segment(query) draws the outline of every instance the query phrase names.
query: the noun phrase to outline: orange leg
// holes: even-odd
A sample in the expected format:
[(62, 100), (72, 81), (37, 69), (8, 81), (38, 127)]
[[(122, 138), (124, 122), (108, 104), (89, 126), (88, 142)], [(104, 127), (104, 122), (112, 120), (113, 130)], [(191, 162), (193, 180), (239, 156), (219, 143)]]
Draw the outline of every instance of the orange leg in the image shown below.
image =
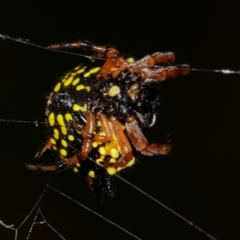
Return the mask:
[(60, 170), (68, 167), (71, 166), (76, 163), (79, 162), (79, 157), (78, 159), (77, 155), (74, 155), (74, 156), (68, 159), (61, 158), (61, 161), (57, 162), (56, 165), (50, 165), (32, 164), (27, 164), (26, 167), (31, 170), (51, 171), (58, 171)]
[(119, 53), (115, 48), (111, 47), (95, 45), (88, 41), (76, 41), (78, 42), (53, 44), (48, 47), (50, 49), (56, 50), (61, 49), (68, 49), (77, 48), (81, 48), (84, 50), (90, 50), (98, 54), (98, 57), (112, 58), (114, 59), (118, 57), (119, 55)]
[(111, 117), (110, 120), (112, 127), (113, 130), (118, 142), (121, 154), (123, 155), (120, 160), (119, 160), (112, 166), (122, 168), (126, 167), (129, 162), (134, 159), (133, 158), (132, 149), (130, 144), (124, 132), (123, 131), (122, 126), (119, 122), (116, 117)]
[(119, 58), (115, 58), (107, 59), (103, 65), (97, 76), (98, 79), (102, 78), (106, 79), (108, 75), (110, 75), (114, 78), (116, 78), (119, 74), (121, 72), (125, 70), (129, 65), (129, 63), (122, 57), (117, 57)]
[(85, 134), (83, 134), (84, 138), (82, 147), (81, 152), (81, 157), (84, 159), (86, 159), (91, 150), (92, 146), (93, 136), (93, 134), (95, 130), (95, 122), (96, 120), (95, 113), (88, 111), (87, 114), (86, 121)]
[(155, 154), (165, 155), (169, 153), (171, 149), (171, 144), (157, 145), (159, 144), (149, 144), (140, 129), (135, 118), (131, 117), (126, 121), (125, 125), (127, 133), (131, 141), (135, 148), (143, 154), (146, 155), (157, 155)]
[(187, 65), (178, 65), (174, 66), (162, 67), (155, 69), (142, 69), (142, 76), (143, 80), (148, 82), (159, 81), (163, 81), (169, 78), (172, 78), (177, 76), (184, 75), (188, 74), (190, 72), (190, 68), (189, 65), (185, 64)]
[[(42, 166), (39, 164), (28, 164), (26, 165), (28, 169), (32, 170), (36, 170), (51, 171), (56, 171), (56, 167), (55, 165), (47, 166)], [(52, 145), (50, 141), (48, 141), (42, 150), (38, 153), (37, 154), (35, 157), (36, 160), (40, 161), (44, 156), (45, 152), (51, 149)]]
[(97, 117), (100, 123), (102, 129), (105, 134), (105, 136), (101, 136), (97, 134), (95, 135), (94, 136), (94, 140), (102, 143), (110, 141), (112, 135), (111, 133), (111, 129), (110, 124), (106, 116), (100, 113), (97, 113)]
[[(128, 68), (130, 72), (135, 73), (133, 72), (138, 72), (142, 73), (142, 76), (143, 80), (150, 81), (163, 81), (169, 78), (175, 77), (181, 75), (185, 75), (189, 73), (190, 71), (190, 67), (189, 65), (185, 65), (167, 66), (166, 67), (162, 66), (157, 66), (159, 64), (168, 64), (166, 65), (172, 64), (175, 60), (175, 54), (171, 52), (161, 53), (162, 52), (157, 52), (149, 56), (147, 56), (133, 63), (129, 64)], [(154, 70), (150, 68), (153, 67), (156, 66)]]
[(119, 75), (120, 72), (127, 68), (129, 64), (123, 57), (119, 57), (119, 53), (118, 50), (112, 47), (103, 46), (95, 45), (90, 42), (86, 41), (76, 41), (78, 42), (68, 43), (53, 44), (48, 47), (50, 49), (56, 50), (61, 49), (82, 48), (84, 50), (89, 50), (96, 53), (98, 57), (102, 58), (106, 58), (106, 60), (102, 67), (97, 76), (97, 78), (102, 78), (106, 79), (109, 74), (112, 74), (112, 77), (115, 78)]
[(135, 72), (139, 72), (146, 68), (148, 69), (149, 68), (154, 66), (155, 65), (164, 63), (165, 64), (170, 64), (175, 61), (175, 54), (171, 52), (161, 53), (162, 52), (158, 52), (151, 55), (151, 56), (149, 55), (133, 63), (129, 64), (130, 69), (131, 69)]
[[(32, 164), (27, 164), (26, 167), (31, 170), (51, 171), (57, 171), (64, 168), (72, 165), (78, 162), (79, 162), (79, 160), (78, 156), (74, 155), (74, 156), (68, 159), (61, 157), (61, 161), (57, 162), (57, 164), (55, 165), (50, 165)], [(36, 160), (40, 162), (44, 157), (44, 154), (51, 149), (52, 145), (50, 141), (48, 141), (42, 150), (37, 155), (35, 158)]]
[(154, 65), (161, 64), (163, 63), (170, 64), (174, 62), (176, 58), (174, 53), (172, 52), (167, 52), (163, 53), (161, 52), (157, 52), (151, 55), (151, 56), (154, 61)]
[[(86, 159), (91, 151), (93, 141), (98, 141), (102, 143), (107, 142), (110, 140), (111, 134), (111, 130), (109, 125), (109, 121), (107, 120), (106, 116), (100, 113), (97, 114), (97, 118), (98, 118), (101, 125), (102, 129), (105, 133), (105, 136), (101, 136), (97, 134), (94, 134), (94, 132), (96, 128), (96, 114), (93, 112), (88, 111), (87, 113), (86, 122), (86, 126), (84, 130), (80, 130), (83, 137), (84, 137), (83, 141), (83, 145), (82, 145), (80, 157), (82, 158), (82, 160)], [(78, 125), (73, 123), (72, 126), (78, 128)]]

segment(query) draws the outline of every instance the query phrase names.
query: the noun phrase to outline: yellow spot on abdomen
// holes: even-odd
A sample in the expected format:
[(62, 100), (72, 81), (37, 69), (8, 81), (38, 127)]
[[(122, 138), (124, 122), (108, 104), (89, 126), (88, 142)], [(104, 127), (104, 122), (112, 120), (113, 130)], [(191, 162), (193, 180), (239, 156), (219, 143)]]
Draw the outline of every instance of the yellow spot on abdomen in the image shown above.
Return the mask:
[(68, 140), (70, 141), (74, 141), (74, 136), (72, 135), (68, 135)]
[(98, 67), (91, 69), (91, 70), (83, 75), (84, 77), (88, 77), (92, 74), (98, 72), (100, 69), (100, 67)]
[(89, 77), (91, 73), (90, 71), (86, 73), (82, 76), (86, 77)]
[(76, 104), (74, 104), (72, 108), (73, 108), (74, 111), (80, 111), (80, 105)]
[(74, 167), (73, 170), (75, 173), (78, 173), (79, 171), (77, 167)]
[(61, 126), (61, 131), (63, 135), (66, 135), (67, 134), (67, 130), (65, 126)]
[(82, 105), (84, 106), (80, 106), (80, 111), (84, 112), (87, 111), (87, 104)]
[(63, 85), (65, 86), (69, 86), (73, 80), (73, 76), (70, 76), (69, 78), (64, 81)]
[(81, 66), (81, 65), (78, 66), (74, 68), (75, 71), (79, 69)]
[(85, 86), (81, 84), (81, 85), (76, 86), (76, 90), (79, 91), (85, 89)]
[(96, 67), (90, 70), (91, 73), (95, 73), (99, 71), (100, 69), (100, 67)]
[(63, 139), (61, 141), (62, 146), (67, 147), (68, 145), (67, 141)]
[[(113, 141), (111, 142), (105, 146), (106, 150), (108, 155), (111, 155), (111, 150), (114, 149), (116, 150), (112, 150), (114, 151), (112, 152), (117, 151), (119, 155), (119, 151), (116, 149), (118, 149), (118, 145), (117, 141)], [(113, 137), (116, 135), (111, 136)]]
[(112, 148), (110, 151), (111, 155), (111, 157), (117, 159), (119, 156), (119, 152), (116, 148)]
[(56, 139), (59, 139), (59, 133), (58, 129), (54, 129), (53, 132), (54, 130), (54, 135), (52, 136)]
[(65, 115), (65, 119), (67, 120), (68, 123), (70, 120), (73, 120), (72, 115), (70, 113), (66, 113)]
[(85, 86), (85, 89), (89, 92), (91, 88), (90, 86)]
[(108, 166), (107, 171), (109, 175), (114, 175), (117, 171), (114, 167), (109, 167)]
[(75, 79), (74, 79), (72, 83), (73, 86), (77, 85), (79, 83), (80, 79), (79, 77)]
[(88, 176), (92, 178), (93, 178), (97, 177), (95, 176), (95, 172), (91, 170), (88, 172)]
[(55, 122), (54, 113), (53, 112), (49, 114), (48, 119), (50, 126), (53, 126)]
[(106, 151), (105, 147), (101, 146), (98, 150), (98, 152), (101, 154), (99, 155), (105, 156), (106, 155)]
[(76, 72), (79, 74), (81, 73), (84, 72), (86, 67), (84, 67)]
[(56, 143), (55, 139), (53, 138), (51, 138), (50, 141), (54, 146)]
[(109, 163), (116, 163), (117, 162), (116, 159), (112, 158), (109, 160)]
[(57, 118), (58, 123), (60, 126), (64, 126), (65, 125), (63, 117), (63, 115), (59, 114), (58, 113)]
[(60, 82), (58, 83), (57, 84), (54, 88), (54, 92), (58, 92), (59, 91), (61, 87), (61, 83)]
[(67, 151), (64, 149), (60, 149), (60, 154), (65, 157), (66, 155), (67, 157)]

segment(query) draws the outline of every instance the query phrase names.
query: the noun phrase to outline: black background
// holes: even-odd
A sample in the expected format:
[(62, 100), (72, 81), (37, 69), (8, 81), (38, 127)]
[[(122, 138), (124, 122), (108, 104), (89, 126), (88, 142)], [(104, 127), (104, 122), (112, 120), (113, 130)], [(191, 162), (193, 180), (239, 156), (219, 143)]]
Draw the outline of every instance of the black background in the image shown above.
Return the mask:
[[(239, 176), (240, 166), (239, 162), (240, 76), (211, 73), (191, 72), (190, 76), (173, 79), (163, 83), (160, 90), (161, 103), (157, 124), (146, 134), (150, 142), (163, 142), (169, 132), (173, 139), (173, 150), (167, 157), (140, 157), (137, 164), (120, 175), (153, 196), (214, 236), (218, 239), (240, 239), (239, 218), (240, 209)], [(27, 39), (31, 42), (45, 46), (57, 42), (69, 42), (84, 38), (98, 44), (113, 44), (123, 53), (131, 54), (137, 58), (159, 51), (175, 51), (178, 63), (189, 63), (193, 68), (216, 69), (240, 69), (240, 30), (239, 5), (214, 1), (199, 4), (189, 5), (182, 2), (145, 1), (132, 3), (119, 1), (97, 3), (85, 1), (59, 1), (44, 3), (30, 3), (23, 1), (16, 3), (0, 4), (0, 34), (6, 34), (13, 37)], [(115, 201), (106, 200), (100, 206), (96, 204), (82, 177), (75, 177), (69, 170), (54, 176), (50, 174), (27, 171), (24, 165), (33, 158), (43, 138), (43, 128), (37, 128), (32, 124), (8, 123), (0, 122), (0, 220), (17, 227), (28, 214), (40, 196), (49, 179), (51, 185), (137, 235), (143, 239), (209, 239), (193, 228), (116, 178), (117, 191)], [(61, 75), (81, 62), (82, 58), (35, 48), (27, 45), (0, 39), (0, 119), (43, 120), (46, 97)], [(134, 239), (128, 235), (77, 205), (48, 189), (40, 204), (41, 209), (47, 221), (61, 234), (67, 239)], [(31, 239), (61, 239), (45, 225), (33, 228)], [(33, 220), (34, 213), (19, 230), (18, 239), (25, 239)], [(14, 239), (14, 232), (0, 226), (0, 239)]]

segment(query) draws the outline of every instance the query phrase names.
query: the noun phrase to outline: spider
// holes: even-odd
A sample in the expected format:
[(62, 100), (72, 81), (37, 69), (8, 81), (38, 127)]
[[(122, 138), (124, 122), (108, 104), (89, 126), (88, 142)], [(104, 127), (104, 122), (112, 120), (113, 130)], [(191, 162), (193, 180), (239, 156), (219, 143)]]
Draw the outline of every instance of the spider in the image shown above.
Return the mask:
[[(49, 95), (45, 114), (46, 116), (47, 142), (43, 148), (36, 156), (38, 164), (28, 164), (27, 167), (32, 170), (53, 171), (59, 171), (65, 168), (72, 167), (75, 173), (81, 171), (88, 177), (89, 183), (97, 198), (104, 192), (112, 198), (114, 194), (112, 183), (112, 176), (120, 171), (133, 165), (135, 161), (134, 150), (144, 155), (167, 155), (171, 149), (171, 142), (162, 145), (149, 143), (142, 132), (143, 128), (149, 128), (154, 125), (156, 118), (155, 114), (159, 104), (158, 87), (161, 82), (169, 78), (188, 74), (190, 70), (189, 65), (171, 65), (175, 59), (174, 53), (170, 52), (165, 53), (157, 52), (136, 61), (132, 58), (124, 58), (115, 47), (95, 45), (87, 41), (79, 41), (71, 43), (53, 44), (48, 47), (53, 50), (79, 48), (93, 52), (94, 56), (87, 65), (79, 65), (63, 76)], [(56, 163), (51, 165), (45, 165), (40, 162), (51, 152), (57, 157)]]

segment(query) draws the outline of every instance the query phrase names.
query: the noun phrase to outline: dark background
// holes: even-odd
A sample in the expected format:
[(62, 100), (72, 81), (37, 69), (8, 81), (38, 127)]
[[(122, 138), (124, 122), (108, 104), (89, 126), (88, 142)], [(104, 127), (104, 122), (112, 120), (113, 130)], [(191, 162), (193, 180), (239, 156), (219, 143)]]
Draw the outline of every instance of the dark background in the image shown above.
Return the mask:
[[(223, 75), (215, 73), (192, 72), (189, 76), (174, 79), (163, 83), (160, 90), (161, 103), (157, 124), (146, 134), (150, 142), (163, 142), (169, 132), (173, 139), (173, 150), (167, 157), (140, 157), (137, 164), (120, 175), (156, 198), (214, 236), (218, 239), (240, 239), (239, 216), (240, 211), (239, 176), (240, 166), (239, 161), (240, 75)], [(131, 54), (137, 58), (159, 51), (175, 51), (178, 63), (189, 63), (193, 68), (216, 69), (240, 69), (240, 26), (239, 5), (214, 1), (191, 5), (180, 3), (158, 1), (146, 1), (131, 3), (119, 1), (96, 3), (85, 1), (59, 1), (44, 3), (30, 3), (23, 1), (16, 3), (0, 4), (0, 34), (6, 34), (13, 37), (27, 39), (31, 42), (45, 46), (58, 42), (69, 42), (81, 39), (86, 39), (98, 44), (113, 44), (123, 53)], [(143, 239), (201, 239), (209, 239), (155, 203), (120, 181), (116, 178), (116, 197), (113, 201), (105, 200), (101, 206), (96, 204), (82, 177), (75, 177), (70, 170), (54, 176), (50, 174), (27, 171), (24, 164), (31, 161), (43, 139), (43, 128), (37, 128), (32, 124), (8, 123), (0, 122), (0, 220), (17, 227), (28, 214), (40, 196), (49, 179), (51, 185), (137, 235)], [(27, 45), (0, 39), (0, 119), (35, 120), (43, 120), (46, 97), (61, 75), (81, 62), (82, 58), (39, 49)], [(48, 189), (40, 204), (41, 209), (47, 221), (68, 240), (77, 239), (134, 239), (125, 233), (77, 205)], [(44, 224), (33, 229), (31, 239), (61, 239)], [(34, 213), (19, 230), (19, 239), (25, 239), (33, 221)], [(14, 239), (14, 232), (0, 226), (0, 239)]]

